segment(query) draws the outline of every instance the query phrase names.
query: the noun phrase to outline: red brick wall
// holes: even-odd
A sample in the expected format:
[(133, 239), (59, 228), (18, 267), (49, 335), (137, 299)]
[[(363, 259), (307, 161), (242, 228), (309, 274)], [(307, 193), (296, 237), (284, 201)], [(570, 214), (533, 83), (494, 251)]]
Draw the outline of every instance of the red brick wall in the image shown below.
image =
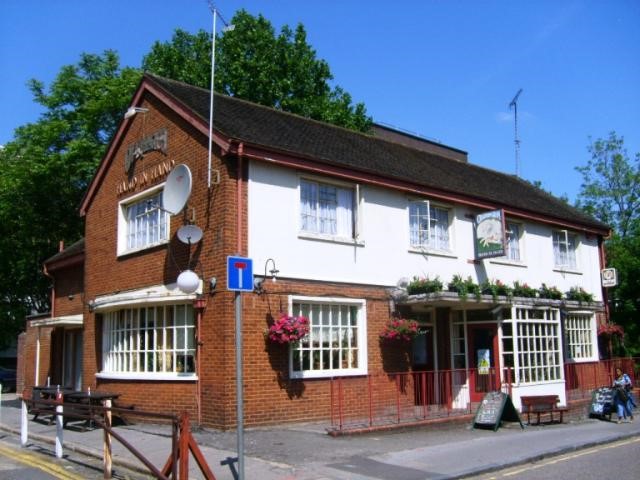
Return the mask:
[(83, 311), (83, 299), (84, 275), (83, 264), (81, 263), (72, 267), (56, 270), (51, 273), (54, 278), (54, 293), (55, 291), (53, 316), (61, 316), (81, 314)]
[[(168, 153), (151, 152), (135, 163), (133, 176), (164, 160), (187, 164), (193, 173), (193, 190), (185, 211), (203, 231), (203, 240), (191, 248), (191, 259), (199, 264), (194, 270), (205, 279), (205, 288), (211, 276), (219, 279), (215, 295), (207, 295), (208, 304), (200, 322), (200, 367), (198, 374), (202, 395), (200, 415), (204, 424), (228, 429), (236, 424), (234, 294), (226, 290), (226, 256), (246, 253), (247, 217), (246, 180), (242, 186), (242, 223), (241, 246), (237, 239), (237, 157), (220, 157), (220, 152), (215, 149), (214, 168), (220, 171), (221, 183), (207, 189), (207, 140), (203, 134), (152, 98), (147, 98), (143, 105), (151, 110), (145, 115), (135, 116), (107, 171), (86, 215), (85, 297), (87, 302), (98, 296), (152, 285), (173, 283), (188, 257), (188, 247), (178, 242), (174, 235), (183, 222), (183, 215), (173, 216), (171, 222), (171, 248), (177, 267), (169, 256), (167, 245), (118, 258), (116, 254), (117, 205), (120, 200), (151, 187), (152, 183), (121, 196), (117, 196), (117, 185), (125, 179), (124, 158), (126, 147), (163, 127), (168, 129)], [(276, 317), (280, 310), (287, 310), (289, 293), (313, 296), (330, 296), (367, 299), (368, 371), (382, 371), (383, 363), (377, 336), (389, 315), (389, 305), (384, 290), (379, 288), (308, 282), (281, 281), (268, 285), (268, 294), (259, 296), (253, 293), (243, 293), (243, 322), (244, 402), (245, 424), (253, 425), (328, 418), (330, 409), (330, 383), (328, 379), (292, 380), (288, 379), (288, 355), (286, 347), (265, 344), (264, 333), (269, 315)], [(195, 420), (198, 413), (197, 385), (195, 381), (123, 381), (96, 379), (95, 374), (100, 371), (101, 332), (98, 315), (85, 311), (84, 385), (121, 392), (121, 402), (133, 404), (142, 409), (167, 413), (187, 410)], [(243, 159), (243, 178), (246, 178), (247, 161)], [(395, 368), (394, 360), (386, 368)]]

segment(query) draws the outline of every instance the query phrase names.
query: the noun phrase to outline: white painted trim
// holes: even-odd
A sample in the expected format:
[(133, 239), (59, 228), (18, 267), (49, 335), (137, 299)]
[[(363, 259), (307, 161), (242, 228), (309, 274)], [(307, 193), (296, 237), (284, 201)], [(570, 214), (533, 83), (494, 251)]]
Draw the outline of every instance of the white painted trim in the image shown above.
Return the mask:
[(104, 379), (123, 380), (134, 380), (157, 381), (197, 381), (199, 376), (195, 374), (184, 374), (139, 372), (141, 373), (125, 372), (127, 373), (95, 373), (96, 378)]
[(72, 315), (56, 317), (34, 320), (30, 322), (30, 326), (34, 327), (49, 326), (73, 326), (71, 325), (82, 326), (83, 324), (83, 314), (78, 314), (76, 315)]
[(192, 301), (196, 299), (198, 294), (202, 294), (203, 290), (203, 283), (201, 278), (199, 288), (193, 294), (186, 294), (179, 290), (176, 283), (165, 285), (157, 285), (109, 295), (97, 296), (90, 306), (97, 312), (102, 312), (115, 309), (122, 306), (146, 304), (177, 303)]

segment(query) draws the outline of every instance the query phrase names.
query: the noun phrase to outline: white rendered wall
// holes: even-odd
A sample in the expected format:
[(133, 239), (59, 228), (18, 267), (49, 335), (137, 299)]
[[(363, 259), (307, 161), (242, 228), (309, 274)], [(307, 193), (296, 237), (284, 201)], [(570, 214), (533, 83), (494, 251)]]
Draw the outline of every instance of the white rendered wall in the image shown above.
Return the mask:
[[(300, 234), (300, 208), (299, 183), (302, 173), (262, 162), (251, 161), (249, 166), (248, 203), (249, 255), (254, 261), (254, 275), (263, 275), (265, 262), (269, 257), (274, 259), (282, 277), (376, 285), (393, 286), (403, 277), (410, 279), (414, 276), (438, 276), (445, 284), (456, 274), (471, 276), (477, 283), (487, 278), (500, 280), (510, 285), (514, 281), (525, 282), (537, 289), (543, 282), (550, 286), (555, 286), (564, 292), (577, 285), (594, 294), (595, 300), (601, 300), (600, 273), (597, 239), (580, 234), (580, 242), (577, 253), (578, 269), (574, 272), (564, 272), (554, 269), (552, 228), (545, 225), (519, 222), (524, 232), (520, 244), (522, 261), (517, 264), (491, 259), (474, 264), (473, 224), (472, 217), (480, 212), (461, 205), (452, 205), (454, 218), (450, 234), (451, 255), (424, 254), (409, 248), (408, 196), (400, 192), (366, 185), (360, 185), (360, 236), (357, 242), (341, 243), (309, 238)], [(332, 184), (331, 178), (311, 177)]]

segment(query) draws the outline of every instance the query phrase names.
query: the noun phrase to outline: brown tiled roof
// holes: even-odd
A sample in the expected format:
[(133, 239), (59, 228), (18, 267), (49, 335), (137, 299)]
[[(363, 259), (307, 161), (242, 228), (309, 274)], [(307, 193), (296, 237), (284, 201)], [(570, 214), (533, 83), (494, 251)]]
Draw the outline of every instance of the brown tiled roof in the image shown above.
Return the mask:
[(44, 261), (44, 265), (51, 265), (73, 257), (76, 255), (84, 253), (84, 248), (85, 244), (84, 237), (68, 247), (57, 253), (51, 257)]
[[(224, 95), (216, 94), (214, 112), (214, 129), (229, 138), (251, 145), (312, 159), (319, 162), (373, 174), (488, 202), (498, 207), (509, 207), (607, 232), (610, 228), (601, 222), (517, 177), (468, 163), (448, 159), (444, 157), (371, 136)], [(208, 90), (149, 74), (145, 78), (208, 122), (210, 98)]]

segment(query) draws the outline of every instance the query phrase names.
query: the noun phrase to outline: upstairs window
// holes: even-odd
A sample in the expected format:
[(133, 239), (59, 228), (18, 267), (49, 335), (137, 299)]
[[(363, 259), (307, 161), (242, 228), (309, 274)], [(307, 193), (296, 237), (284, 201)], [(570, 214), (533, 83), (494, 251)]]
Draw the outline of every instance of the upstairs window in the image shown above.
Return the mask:
[(118, 237), (118, 254), (123, 254), (144, 249), (167, 242), (169, 235), (169, 214), (161, 209), (161, 190), (156, 190), (150, 194), (146, 193), (124, 201), (119, 204)]
[(554, 262), (556, 267), (561, 268), (576, 269), (577, 267), (576, 254), (578, 242), (577, 235), (576, 235), (565, 230), (553, 231)]
[(355, 231), (356, 215), (355, 200), (356, 196), (353, 188), (344, 187), (307, 180), (301, 180), (300, 186), (301, 222), (301, 231), (310, 234), (348, 239), (355, 239)]
[(411, 247), (416, 248), (424, 248), (432, 250), (446, 251), (450, 251), (450, 210), (439, 206), (434, 206), (430, 201), (413, 201), (409, 203), (410, 235)]
[(510, 222), (506, 222), (506, 247), (505, 258), (509, 260), (517, 262), (521, 261), (520, 244), (521, 228), (519, 224), (514, 223)]

